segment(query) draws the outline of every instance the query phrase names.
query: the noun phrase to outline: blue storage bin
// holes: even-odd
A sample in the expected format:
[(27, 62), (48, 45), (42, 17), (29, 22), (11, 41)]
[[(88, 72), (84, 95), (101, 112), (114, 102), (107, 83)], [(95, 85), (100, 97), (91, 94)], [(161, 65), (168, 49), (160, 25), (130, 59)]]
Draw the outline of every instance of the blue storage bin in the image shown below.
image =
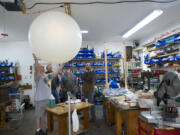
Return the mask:
[(111, 66), (114, 64), (111, 62), (110, 62), (106, 65)]
[(169, 44), (174, 43), (175, 39), (177, 36), (175, 35), (176, 36), (172, 36), (170, 37), (165, 39), (166, 44)]
[(12, 61), (9, 65), (9, 67), (13, 67), (13, 63)]
[(167, 61), (175, 61), (175, 56), (169, 56)]
[(178, 55), (175, 55), (175, 60), (180, 60), (180, 54), (176, 54)]
[(150, 61), (149, 60), (145, 60), (144, 63), (145, 64), (150, 64)]
[(71, 67), (73, 66), (69, 64), (65, 64), (64, 67)]
[(120, 55), (118, 56), (113, 56), (113, 58), (122, 58), (122, 56)]
[(105, 74), (105, 70), (96, 70), (95, 73), (98, 74)]
[(118, 83), (117, 82), (113, 80), (112, 82), (111, 80), (110, 87), (111, 88), (119, 88)]
[(151, 64), (158, 63), (159, 59), (153, 59), (155, 58), (151, 59), (150, 59), (149, 63)]
[(167, 59), (169, 58), (166, 57), (162, 58), (162, 60), (163, 62), (169, 60)]
[(9, 94), (14, 94), (18, 93), (18, 87), (14, 88), (9, 88)]
[(77, 63), (76, 66), (77, 67), (85, 67), (87, 65), (85, 64), (81, 64)]
[(180, 35), (179, 35), (174, 38), (174, 42), (180, 41)]
[(85, 72), (80, 71), (78, 72), (73, 72), (74, 75), (80, 75), (84, 73)]
[(155, 44), (155, 47), (160, 47), (166, 45), (166, 41), (164, 40), (163, 40), (160, 42)]
[(150, 58), (149, 57), (149, 54), (147, 54), (143, 57), (146, 59)]
[(163, 58), (158, 58), (158, 61), (155, 63), (161, 63)]

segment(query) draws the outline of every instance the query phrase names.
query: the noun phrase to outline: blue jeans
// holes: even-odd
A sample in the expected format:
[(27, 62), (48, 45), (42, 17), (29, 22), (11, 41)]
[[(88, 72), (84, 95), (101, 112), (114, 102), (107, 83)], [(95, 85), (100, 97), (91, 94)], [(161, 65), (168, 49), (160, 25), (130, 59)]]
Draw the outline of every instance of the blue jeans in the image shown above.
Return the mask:
[(56, 104), (60, 103), (60, 98), (59, 94), (57, 90), (52, 90), (52, 93), (55, 99)]
[[(84, 98), (89, 100), (87, 101), (92, 104), (94, 104), (94, 96), (93, 92), (84, 92)], [(90, 108), (91, 115), (91, 119), (97, 120), (96, 119), (95, 109), (94, 105)]]

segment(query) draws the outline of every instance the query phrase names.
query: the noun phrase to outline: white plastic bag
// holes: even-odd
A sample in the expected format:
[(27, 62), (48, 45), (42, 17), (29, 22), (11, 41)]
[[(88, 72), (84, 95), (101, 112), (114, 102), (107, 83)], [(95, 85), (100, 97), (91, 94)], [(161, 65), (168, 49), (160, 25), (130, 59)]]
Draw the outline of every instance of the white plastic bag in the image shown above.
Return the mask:
[(79, 129), (79, 121), (77, 113), (77, 110), (75, 108), (72, 114), (72, 118), (73, 126), (73, 132), (77, 132)]

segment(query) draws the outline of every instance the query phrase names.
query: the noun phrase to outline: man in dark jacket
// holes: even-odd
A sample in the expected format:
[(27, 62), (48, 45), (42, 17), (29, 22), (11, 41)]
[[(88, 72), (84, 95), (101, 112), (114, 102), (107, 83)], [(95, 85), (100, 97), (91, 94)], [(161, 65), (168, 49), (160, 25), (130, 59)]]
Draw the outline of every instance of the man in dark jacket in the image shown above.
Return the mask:
[(51, 85), (51, 87), (52, 93), (55, 98), (56, 104), (60, 103), (60, 98), (59, 94), (61, 89), (61, 83), (62, 77), (62, 73), (60, 73), (52, 80)]
[[(85, 99), (88, 99), (88, 103), (89, 102), (93, 104), (93, 98), (94, 86), (96, 78), (95, 72), (91, 69), (91, 67), (90, 63), (87, 63), (86, 66), (86, 72), (82, 75), (81, 79), (82, 77), (82, 81), (83, 79), (84, 81), (82, 88), (84, 95)], [(94, 106), (92, 107), (91, 108), (91, 114), (92, 120), (96, 120), (95, 110)]]
[(67, 99), (67, 92), (71, 92), (71, 94), (75, 96), (78, 88), (77, 85), (77, 79), (75, 75), (73, 75), (69, 67), (67, 67), (66, 66), (65, 71), (62, 77), (62, 83), (61, 88), (62, 86), (62, 91), (64, 92), (66, 96), (66, 101)]

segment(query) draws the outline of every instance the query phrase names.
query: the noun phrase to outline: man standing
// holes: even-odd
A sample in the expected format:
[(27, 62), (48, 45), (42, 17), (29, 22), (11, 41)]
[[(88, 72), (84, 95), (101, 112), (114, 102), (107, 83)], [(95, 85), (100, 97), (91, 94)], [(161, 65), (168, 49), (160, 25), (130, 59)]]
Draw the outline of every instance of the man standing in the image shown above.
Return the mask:
[(62, 73), (60, 73), (55, 77), (54, 77), (51, 83), (51, 87), (52, 93), (55, 98), (56, 104), (60, 103), (60, 98), (59, 93), (61, 89), (61, 83), (62, 77)]
[(49, 63), (46, 67), (46, 74), (54, 72), (52, 70), (52, 65), (50, 64)]
[(71, 94), (75, 96), (77, 91), (77, 80), (76, 76), (72, 74), (70, 68), (68, 67), (66, 67), (65, 72), (62, 78), (62, 89), (63, 91), (66, 95), (66, 101), (67, 99), (67, 92), (71, 92)]
[(62, 69), (63, 65), (62, 65), (58, 68), (56, 72), (51, 73), (47, 74), (45, 74), (44, 67), (43, 65), (39, 64), (37, 58), (35, 54), (33, 54), (33, 55), (35, 62), (35, 81), (36, 85), (35, 100), (35, 107), (36, 125), (36, 135), (47, 135), (47, 128), (45, 134), (40, 127), (41, 119), (44, 118), (45, 118), (46, 124), (47, 127), (47, 117), (45, 113), (44, 107), (48, 106), (48, 100), (51, 94), (51, 90), (49, 86), (48, 85), (48, 80), (53, 79)]
[[(91, 69), (91, 67), (90, 63), (87, 63), (86, 66), (86, 72), (82, 75), (81, 79), (82, 77), (82, 81), (83, 79), (84, 81), (82, 88), (84, 95), (85, 99), (88, 99), (89, 102), (93, 104), (93, 98), (94, 86), (96, 78), (95, 72)], [(92, 107), (91, 108), (91, 118), (93, 121), (96, 120), (95, 110), (94, 106)]]

